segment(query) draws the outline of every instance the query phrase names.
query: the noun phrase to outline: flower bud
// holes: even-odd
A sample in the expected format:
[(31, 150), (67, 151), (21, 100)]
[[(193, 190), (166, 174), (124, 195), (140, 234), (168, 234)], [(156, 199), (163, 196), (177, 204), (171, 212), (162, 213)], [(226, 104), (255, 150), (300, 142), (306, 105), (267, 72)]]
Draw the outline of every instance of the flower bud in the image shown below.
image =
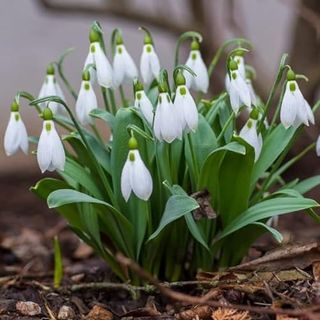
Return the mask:
[(287, 73), (287, 79), (288, 81), (292, 81), (296, 80), (296, 76), (293, 70), (291, 68)]
[(132, 135), (128, 142), (128, 146), (130, 150), (137, 149), (138, 147), (138, 143), (135, 137), (133, 136)]
[(85, 81), (90, 81), (90, 72), (88, 70), (84, 70), (82, 74), (82, 80)]
[(115, 41), (116, 45), (122, 45), (123, 44), (123, 40), (122, 36), (120, 32), (117, 32)]
[(47, 68), (47, 75), (54, 75), (55, 73), (54, 65), (51, 63), (50, 63)]
[(89, 36), (90, 43), (97, 42), (99, 41), (100, 37), (99, 33), (95, 30), (94, 29), (93, 27), (90, 31)]
[(42, 115), (43, 119), (47, 121), (50, 120), (54, 119), (53, 118), (53, 114), (50, 108), (48, 107), (47, 107), (43, 110)]
[(186, 80), (182, 72), (180, 71), (178, 71), (175, 78), (175, 82), (176, 86), (184, 85), (186, 84)]
[(199, 42), (197, 40), (193, 40), (191, 44), (191, 50), (199, 50), (200, 48)]
[(11, 105), (11, 112), (18, 112), (19, 110), (19, 105), (15, 99), (14, 99)]

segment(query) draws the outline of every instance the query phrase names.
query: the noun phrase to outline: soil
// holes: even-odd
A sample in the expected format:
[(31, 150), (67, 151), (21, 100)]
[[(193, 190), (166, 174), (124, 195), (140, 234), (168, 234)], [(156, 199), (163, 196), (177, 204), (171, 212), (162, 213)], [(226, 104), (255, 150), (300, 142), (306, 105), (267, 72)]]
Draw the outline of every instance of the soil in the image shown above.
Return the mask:
[[(0, 183), (1, 192), (0, 231), (0, 319), (111, 319), (124, 318), (147, 319), (172, 319), (177, 318), (185, 320), (198, 319), (228, 320), (235, 319), (320, 319), (320, 281), (320, 251), (317, 243), (320, 239), (320, 227), (304, 214), (296, 214), (281, 218), (279, 223), (280, 231), (284, 234), (286, 243), (294, 243), (296, 254), (286, 259), (287, 274), (279, 267), (288, 251), (280, 251), (276, 260), (277, 264), (264, 261), (265, 273), (258, 273), (258, 267), (253, 270), (233, 270), (223, 273), (200, 273), (194, 281), (170, 285), (169, 292), (160, 294), (158, 288), (144, 287), (136, 291), (126, 284), (119, 284), (103, 261), (96, 257), (90, 249), (79, 241), (57, 214), (28, 190), (40, 177), (31, 173), (23, 176), (2, 176)], [(58, 233), (63, 253), (64, 276), (62, 286), (58, 289), (53, 288), (53, 259), (52, 238)], [(246, 261), (254, 260), (277, 245), (271, 238), (265, 236), (251, 251)], [(189, 301), (190, 297), (198, 297), (208, 296), (207, 302)], [(299, 243), (313, 243), (304, 247), (297, 247)], [(187, 295), (186, 300), (180, 297), (179, 292)], [(234, 308), (220, 308), (231, 303)], [(283, 310), (288, 312), (288, 316), (280, 315)], [(265, 308), (265, 313), (254, 308)], [(25, 305), (28, 301), (37, 305)]]

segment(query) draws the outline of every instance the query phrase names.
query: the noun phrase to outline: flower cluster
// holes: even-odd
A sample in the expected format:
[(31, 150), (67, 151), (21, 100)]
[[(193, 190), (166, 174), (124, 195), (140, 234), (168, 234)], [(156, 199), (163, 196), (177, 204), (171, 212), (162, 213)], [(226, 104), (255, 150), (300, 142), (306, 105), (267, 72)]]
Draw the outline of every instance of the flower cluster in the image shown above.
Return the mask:
[[(316, 176), (301, 182), (297, 180), (286, 183), (281, 175), (307, 152), (315, 148), (320, 157), (320, 138), (287, 162), (287, 153), (302, 128), (315, 123), (314, 113), (320, 103), (311, 108), (299, 89), (298, 80), (306, 77), (295, 73), (289, 65), (285, 64), (286, 56), (282, 58), (274, 85), (265, 103), (254, 91), (255, 70), (245, 63), (245, 55), (252, 46), (245, 39), (235, 39), (227, 42), (219, 49), (208, 67), (202, 57), (200, 49), (202, 38), (200, 34), (192, 31), (182, 34), (177, 42), (174, 68), (171, 73), (161, 67), (152, 36), (146, 28), (140, 28), (145, 32), (139, 68), (125, 45), (121, 30), (115, 29), (111, 36), (112, 61), (108, 56), (100, 24), (94, 21), (89, 34), (89, 51), (84, 63), (79, 92), (75, 91), (64, 74), (63, 63), (65, 54), (57, 61), (48, 65), (44, 83), (37, 98), (24, 91), (19, 91), (12, 102), (9, 122), (4, 138), (4, 148), (9, 157), (20, 149), (27, 154), (29, 149), (28, 135), (20, 113), (21, 99), (26, 99), (36, 108), (43, 123), (39, 139), (30, 136), (30, 143), (36, 144), (36, 156), (41, 172), (57, 170), (62, 179), (44, 178), (31, 190), (53, 207), (57, 207), (80, 238), (91, 246), (108, 262), (115, 273), (124, 281), (137, 279), (122, 268), (115, 259), (116, 252), (120, 251), (143, 265), (147, 270), (163, 279), (176, 280), (187, 274), (194, 275), (198, 269), (209, 270), (239, 263), (261, 230), (269, 231), (279, 242), (283, 238), (270, 222), (276, 215), (317, 207), (316, 202), (301, 195), (320, 183)], [(210, 77), (225, 50), (232, 46), (234, 50), (227, 51), (225, 90), (214, 96), (210, 94)], [(180, 43), (190, 39), (190, 51), (184, 64), (179, 64)], [(96, 125), (96, 121), (103, 121), (111, 132), (111, 138), (106, 140)], [(276, 92), (282, 83), (283, 88), (272, 119), (268, 113), (277, 96)], [(64, 95), (59, 84), (60, 78), (74, 100), (72, 108)], [(241, 241), (246, 230), (250, 230), (250, 241)], [(64, 138), (59, 137), (56, 127), (64, 128)], [(129, 97), (128, 90), (125, 85), (131, 86), (134, 92)]]

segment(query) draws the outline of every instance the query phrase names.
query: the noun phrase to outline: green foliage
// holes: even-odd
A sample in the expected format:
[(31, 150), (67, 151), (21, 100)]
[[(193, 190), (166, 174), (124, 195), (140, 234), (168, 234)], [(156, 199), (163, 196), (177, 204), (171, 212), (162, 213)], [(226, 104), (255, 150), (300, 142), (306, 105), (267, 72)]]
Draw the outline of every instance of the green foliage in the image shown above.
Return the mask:
[[(269, 232), (279, 243), (283, 237), (269, 222), (272, 217), (306, 210), (317, 222), (319, 218), (313, 209), (318, 207), (318, 203), (302, 195), (320, 184), (320, 177), (316, 176), (302, 181), (296, 180), (286, 183), (282, 176), (286, 169), (301, 158), (307, 151), (287, 161), (288, 152), (301, 130), (293, 128), (285, 129), (275, 116), (271, 126), (267, 128), (264, 122), (286, 66), (284, 56), (281, 61), (275, 82), (265, 106), (260, 100), (258, 110), (262, 113), (256, 124), (263, 141), (261, 154), (255, 162), (255, 149), (237, 134), (239, 130), (238, 117), (232, 110), (226, 91), (210, 100), (197, 100), (199, 115), (197, 130), (185, 132), (182, 137), (169, 144), (156, 138), (151, 124), (147, 122), (139, 108), (134, 107), (132, 99), (125, 100), (130, 107), (116, 108), (113, 89), (102, 88), (106, 110), (94, 109), (89, 113), (92, 119), (107, 127), (112, 133), (112, 141), (104, 142), (94, 124), (84, 128), (77, 121), (68, 105), (57, 96), (53, 96), (35, 100), (29, 93), (21, 92), (16, 96), (32, 100), (31, 105), (38, 107), (43, 102), (58, 102), (66, 108), (68, 116), (54, 116), (54, 121), (68, 131), (62, 139), (66, 147), (66, 163), (63, 171), (59, 170), (60, 179), (45, 178), (38, 182), (31, 190), (65, 218), (74, 232), (106, 261), (121, 280), (139, 284), (137, 276), (119, 265), (115, 257), (118, 251), (133, 259), (158, 278), (171, 281), (194, 276), (198, 269), (209, 270), (239, 263), (254, 241), (264, 233)], [(134, 136), (141, 158), (152, 178), (153, 190), (151, 197), (145, 201), (132, 194), (126, 202), (121, 191), (121, 176), (129, 154), (128, 140)], [(226, 48), (235, 45), (250, 45), (243, 39), (235, 39), (223, 45), (218, 51), (209, 68), (211, 74)], [(154, 79), (146, 93), (155, 109), (159, 95), (158, 84)], [(180, 45), (188, 39), (202, 40), (201, 35), (195, 32), (188, 32), (179, 37), (175, 59), (177, 65)], [(59, 286), (61, 275), (60, 250), (56, 239), (55, 243), (56, 269), (55, 283)], [(67, 52), (58, 61), (59, 72), (71, 94), (77, 97), (63, 73), (63, 62)], [(99, 24), (94, 23), (93, 27), (99, 34), (103, 43), (102, 32)], [(168, 73), (162, 69), (160, 80), (167, 82)], [(174, 100), (174, 88), (168, 88), (170, 98)], [(189, 67), (179, 66), (181, 72), (188, 72)], [(37, 144), (39, 139), (32, 137), (32, 142)], [(112, 45), (115, 41), (116, 30), (113, 35)], [(230, 52), (235, 54), (239, 48)], [(249, 117), (243, 111), (242, 116)]]

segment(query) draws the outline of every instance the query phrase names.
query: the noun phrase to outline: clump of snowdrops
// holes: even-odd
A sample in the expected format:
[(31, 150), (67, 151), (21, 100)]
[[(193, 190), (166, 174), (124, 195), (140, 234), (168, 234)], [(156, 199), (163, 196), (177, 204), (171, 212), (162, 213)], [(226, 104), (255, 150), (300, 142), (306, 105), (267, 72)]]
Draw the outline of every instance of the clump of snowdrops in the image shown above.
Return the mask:
[[(59, 212), (68, 222), (72, 230), (104, 259), (121, 280), (139, 283), (136, 275), (120, 266), (115, 257), (117, 251), (136, 261), (145, 269), (159, 278), (171, 281), (190, 278), (199, 270), (211, 270), (228, 267), (240, 262), (256, 239), (268, 231), (280, 243), (283, 238), (272, 222), (274, 217), (303, 210), (318, 221), (318, 215), (312, 210), (319, 205), (313, 200), (302, 195), (320, 183), (319, 176), (300, 181), (296, 179), (288, 182), (282, 178), (283, 173), (317, 145), (312, 144), (291, 159), (286, 156), (304, 127), (315, 124), (314, 113), (319, 104), (312, 109), (301, 93), (298, 83), (306, 78), (297, 74), (286, 63), (287, 55), (283, 55), (274, 83), (266, 101), (262, 101), (254, 91), (255, 70), (245, 64), (245, 56), (251, 47), (249, 42), (243, 39), (235, 39), (224, 43), (213, 58), (208, 68), (203, 61), (200, 49), (202, 37), (198, 32), (186, 32), (179, 37), (176, 47), (174, 69), (171, 73), (162, 68), (151, 33), (143, 27), (144, 40), (140, 62), (140, 72), (126, 47), (120, 29), (114, 30), (110, 39), (113, 63), (109, 62), (100, 24), (95, 22), (91, 25), (89, 52), (83, 68), (79, 93), (73, 89), (64, 72), (63, 65), (67, 52), (56, 62), (49, 64), (38, 98), (19, 90), (12, 104), (10, 119), (4, 140), (6, 154), (12, 155), (20, 149), (27, 154), (29, 142), (34, 146), (39, 166), (42, 172), (56, 170), (61, 178), (43, 178), (31, 190)], [(27, 99), (44, 121), (40, 137), (29, 137), (19, 111), (22, 99)], [(207, 94), (215, 66), (225, 58), (226, 64), (225, 91), (213, 96)], [(192, 44), (186, 64), (179, 64), (180, 45), (188, 40)], [(109, 141), (104, 140), (96, 126), (96, 121), (102, 121), (110, 129), (111, 135)], [(133, 87), (133, 94), (125, 95), (124, 85)], [(70, 98), (66, 99), (60, 86), (61, 80)], [(101, 92), (103, 105), (99, 105), (96, 95)], [(60, 136), (56, 127), (62, 127), (66, 133)], [(269, 109), (275, 105), (275, 113), (271, 118)], [(119, 91), (119, 102), (114, 96)], [(275, 98), (277, 92), (281, 93), (279, 99)]]

